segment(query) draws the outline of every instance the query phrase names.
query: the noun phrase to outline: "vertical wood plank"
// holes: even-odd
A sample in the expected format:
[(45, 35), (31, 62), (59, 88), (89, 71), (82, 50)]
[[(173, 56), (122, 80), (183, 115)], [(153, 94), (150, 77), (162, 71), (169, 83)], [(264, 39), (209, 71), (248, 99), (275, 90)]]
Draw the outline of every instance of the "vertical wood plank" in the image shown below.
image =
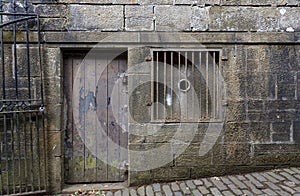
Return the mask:
[(96, 182), (96, 159), (94, 154), (96, 153), (96, 143), (95, 139), (96, 133), (96, 123), (95, 119), (96, 113), (96, 105), (95, 92), (96, 88), (95, 83), (95, 56), (93, 53), (89, 53), (84, 60), (84, 89), (83, 110), (84, 120), (84, 131), (85, 151), (84, 162), (85, 182)]
[(98, 182), (103, 182), (107, 181), (108, 176), (107, 169), (107, 144), (108, 146), (107, 139), (103, 139), (107, 137), (107, 104), (108, 100), (107, 91), (107, 71), (108, 73), (107, 64), (107, 57), (105, 53), (99, 52), (97, 53), (96, 64), (96, 71), (97, 79), (99, 76), (99, 78), (97, 82), (96, 92), (97, 112), (97, 119), (98, 121), (96, 129), (97, 129), (97, 133), (96, 137), (97, 143), (97, 176), (96, 178)]
[[(118, 113), (118, 118), (120, 133), (120, 147), (125, 150), (120, 150), (120, 165), (121, 163), (120, 172), (120, 176), (119, 181), (123, 181), (126, 180), (127, 175), (126, 177), (128, 158), (128, 106), (128, 90), (127, 86), (128, 80), (127, 76), (124, 78), (119, 78), (118, 81), (118, 96), (119, 94), (118, 101), (119, 108)], [(127, 71), (127, 52), (121, 55), (118, 61), (118, 72), (121, 73), (126, 73)]]
[(115, 57), (114, 53), (110, 53), (112, 54), (108, 54), (109, 63), (107, 67), (108, 67), (107, 77), (108, 83), (107, 81), (108, 89), (107, 87), (108, 97), (109, 101), (107, 106), (108, 108), (107, 118), (108, 128), (108, 140), (109, 138), (108, 145), (108, 181), (119, 181), (120, 175), (119, 169), (120, 165), (120, 131), (112, 110), (112, 104), (116, 104), (118, 104), (114, 102), (112, 103), (112, 99), (117, 100), (119, 99), (116, 97), (112, 97), (112, 91), (116, 81), (117, 81), (118, 77), (118, 61)]

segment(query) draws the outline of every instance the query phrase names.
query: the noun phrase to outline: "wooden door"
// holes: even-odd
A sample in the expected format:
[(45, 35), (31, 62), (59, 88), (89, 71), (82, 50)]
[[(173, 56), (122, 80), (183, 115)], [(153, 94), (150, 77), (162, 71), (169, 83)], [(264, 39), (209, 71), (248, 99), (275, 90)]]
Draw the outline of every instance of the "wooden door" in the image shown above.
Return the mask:
[(127, 107), (128, 103), (127, 82), (127, 52), (121, 53), (118, 51), (99, 51), (87, 54), (77, 53), (64, 53), (64, 83), (66, 114), (66, 124), (64, 148), (65, 150), (65, 183), (73, 183), (104, 182), (125, 181), (126, 177), (128, 134)]

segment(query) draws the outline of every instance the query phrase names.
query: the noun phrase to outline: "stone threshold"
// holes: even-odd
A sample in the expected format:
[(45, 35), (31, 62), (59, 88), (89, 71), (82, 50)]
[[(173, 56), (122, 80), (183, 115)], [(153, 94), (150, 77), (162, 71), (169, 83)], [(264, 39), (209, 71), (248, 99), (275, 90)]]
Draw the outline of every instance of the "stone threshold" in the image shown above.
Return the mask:
[(67, 193), (73, 193), (79, 190), (79, 189), (88, 190), (118, 190), (123, 189), (128, 187), (128, 181), (124, 181), (125, 182), (102, 183), (97, 183), (79, 184), (65, 184), (63, 189), (61, 192), (62, 194)]

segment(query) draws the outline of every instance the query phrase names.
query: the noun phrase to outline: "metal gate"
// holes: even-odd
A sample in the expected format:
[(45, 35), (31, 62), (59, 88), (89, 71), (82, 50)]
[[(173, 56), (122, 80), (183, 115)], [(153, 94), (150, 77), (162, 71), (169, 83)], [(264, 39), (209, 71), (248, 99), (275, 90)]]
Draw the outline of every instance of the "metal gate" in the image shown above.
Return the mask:
[(32, 194), (45, 192), (46, 188), (46, 158), (44, 122), (43, 73), (41, 57), (41, 50), (39, 21), (39, 17), (33, 13), (29, 13), (30, 6), (26, 0), (18, 2), (14, 0), (6, 3), (0, 2), (0, 35), (1, 45), (0, 58), (1, 62), (0, 73), (1, 82), (0, 87), (0, 168), (0, 195), (11, 194)]

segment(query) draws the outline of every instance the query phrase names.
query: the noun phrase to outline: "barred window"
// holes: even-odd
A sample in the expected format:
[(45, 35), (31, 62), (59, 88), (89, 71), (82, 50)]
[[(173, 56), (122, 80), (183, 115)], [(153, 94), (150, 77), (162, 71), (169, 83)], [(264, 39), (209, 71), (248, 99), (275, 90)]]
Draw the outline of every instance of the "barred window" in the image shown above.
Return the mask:
[(214, 50), (210, 49), (202, 50), (193, 50), (181, 49), (177, 50), (173, 49), (154, 49), (151, 51), (152, 57), (152, 69), (151, 73), (152, 77), (151, 87), (152, 109), (152, 121), (157, 122), (196, 122), (218, 120), (219, 117), (218, 112), (220, 105), (219, 101), (220, 93), (220, 85), (219, 81), (220, 77), (220, 71), (219, 67), (220, 63), (220, 50)]

